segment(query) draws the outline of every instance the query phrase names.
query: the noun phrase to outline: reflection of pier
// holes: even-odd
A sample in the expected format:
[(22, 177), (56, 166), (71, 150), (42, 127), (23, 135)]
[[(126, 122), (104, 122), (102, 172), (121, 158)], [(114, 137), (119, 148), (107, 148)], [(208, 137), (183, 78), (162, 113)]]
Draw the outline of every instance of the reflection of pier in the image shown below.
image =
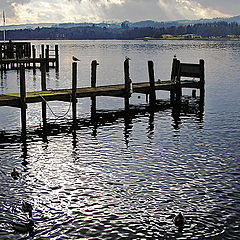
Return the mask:
[(59, 54), (58, 45), (55, 45), (55, 49), (50, 49), (49, 45), (41, 45), (41, 53), (37, 54), (36, 47), (29, 42), (12, 42), (11, 40), (8, 42), (0, 42), (0, 70), (3, 71), (11, 70), (20, 69), (20, 65), (26, 67), (24, 68), (36, 70), (36, 68), (39, 68), (42, 62), (46, 62), (46, 67), (48, 72), (49, 67), (55, 67), (58, 72), (59, 66)]
[[(153, 62), (151, 61), (148, 62), (149, 78), (149, 82), (137, 83), (132, 83), (130, 78), (129, 67), (129, 58), (124, 61), (125, 84), (102, 86), (96, 87), (96, 74), (98, 62), (95, 59), (92, 63), (91, 80), (91, 87), (83, 88), (77, 88), (77, 64), (75, 61), (72, 66), (72, 89), (54, 90), (47, 90), (46, 81), (46, 62), (41, 62), (41, 81), (42, 91), (34, 92), (26, 92), (25, 79), (25, 69), (22, 65), (20, 68), (20, 94), (10, 94), (0, 95), (0, 106), (6, 106), (21, 107), (22, 138), (26, 140), (26, 105), (29, 103), (42, 102), (42, 111), (43, 129), (47, 129), (47, 122), (46, 105), (47, 101), (66, 101), (72, 103), (72, 111), (73, 129), (77, 129), (77, 98), (81, 98), (90, 97), (92, 102), (91, 113), (92, 121), (95, 122), (96, 116), (96, 96), (105, 96), (120, 97), (124, 99), (125, 110), (124, 112), (126, 119), (130, 116), (131, 109), (130, 106), (130, 98), (132, 93), (141, 93), (149, 95), (150, 103), (148, 108), (152, 113), (157, 109), (156, 90), (162, 90), (169, 91), (170, 93), (171, 106), (173, 106), (173, 115), (176, 122), (181, 110), (181, 100), (182, 88), (187, 88), (200, 89), (200, 100), (202, 108), (201, 112), (203, 112), (204, 92), (204, 61), (201, 59), (199, 64), (190, 64), (182, 63), (178, 60), (174, 58), (172, 69), (171, 80), (167, 81), (155, 82)], [(181, 81), (181, 76), (199, 78), (199, 81), (192, 80), (186, 81)]]

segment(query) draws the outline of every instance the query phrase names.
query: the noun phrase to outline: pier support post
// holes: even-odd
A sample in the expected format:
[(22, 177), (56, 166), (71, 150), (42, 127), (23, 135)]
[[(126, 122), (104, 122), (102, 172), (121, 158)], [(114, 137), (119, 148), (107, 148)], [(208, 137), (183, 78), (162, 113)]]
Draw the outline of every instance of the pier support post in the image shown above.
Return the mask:
[(76, 106), (77, 100), (76, 96), (77, 82), (77, 64), (78, 63), (74, 62), (72, 64), (72, 111), (73, 125), (73, 129), (76, 129), (76, 124), (77, 126), (76, 121), (77, 111)]
[(22, 141), (25, 142), (26, 140), (26, 92), (25, 75), (25, 69), (23, 65), (21, 65), (20, 68), (20, 96), (21, 114), (21, 122), (22, 132), (21, 137), (22, 135)]
[(205, 88), (205, 79), (204, 64), (204, 60), (202, 59), (201, 58), (199, 62), (200, 66), (200, 101), (203, 102), (204, 102)]
[[(99, 65), (96, 60), (93, 60), (91, 64), (91, 87), (96, 87), (96, 75), (97, 65)], [(91, 118), (93, 122), (95, 120), (96, 112), (96, 96), (92, 96), (94, 97), (91, 97)]]
[[(174, 55), (172, 66), (171, 77), (171, 82), (174, 83), (175, 83), (177, 74), (177, 59)], [(175, 90), (173, 89), (174, 90), (170, 90), (170, 103), (173, 104), (175, 99)]]
[(46, 53), (45, 51), (46, 65), (46, 72), (49, 72), (49, 45), (46, 45), (46, 50), (45, 48)]
[[(41, 71), (41, 87), (42, 91), (46, 91), (47, 90), (46, 83), (46, 62), (41, 62), (41, 67), (40, 65)], [(45, 132), (46, 128), (47, 122), (46, 118), (47, 120), (46, 111), (46, 103), (44, 100), (42, 103), (42, 113), (43, 129)]]
[(41, 46), (41, 58), (44, 58), (45, 56), (45, 47), (43, 43)]
[(176, 86), (176, 101), (178, 104), (181, 100), (182, 93), (181, 84), (181, 65), (179, 60), (177, 60), (177, 71)]
[(124, 96), (125, 102), (124, 100), (125, 104), (125, 109), (126, 113), (128, 113), (130, 108), (129, 99), (131, 95), (130, 90), (131, 87), (130, 86), (131, 82), (129, 70), (129, 60), (131, 59), (127, 58), (126, 58), (124, 62), (124, 70), (125, 86), (125, 92)]
[(149, 74), (150, 90), (150, 107), (153, 108), (155, 107), (156, 100), (155, 85), (154, 69), (154, 66), (153, 61), (148, 61), (148, 70)]
[(59, 52), (58, 45), (55, 45), (55, 57), (56, 67), (55, 65), (56, 69), (56, 72), (60, 71), (59, 70)]
[(32, 49), (33, 63), (33, 71), (35, 74), (36, 70), (36, 61), (35, 63), (36, 55), (36, 50), (35, 45), (32, 45)]

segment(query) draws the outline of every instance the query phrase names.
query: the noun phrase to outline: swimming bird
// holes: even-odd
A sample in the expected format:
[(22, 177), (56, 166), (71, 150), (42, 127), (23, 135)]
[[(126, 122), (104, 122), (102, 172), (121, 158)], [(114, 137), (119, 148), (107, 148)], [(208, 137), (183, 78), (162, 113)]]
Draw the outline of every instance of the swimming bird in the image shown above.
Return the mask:
[(178, 227), (178, 231), (181, 232), (182, 232), (184, 224), (185, 224), (185, 219), (182, 213), (180, 212), (179, 214), (175, 216), (174, 221), (175, 226)]
[(32, 212), (33, 208), (31, 204), (25, 201), (23, 201), (22, 204), (22, 211), (24, 212), (28, 212), (29, 214), (29, 218), (32, 218)]
[(23, 233), (32, 232), (34, 227), (34, 223), (33, 220), (29, 220), (28, 222), (14, 222), (13, 221), (12, 226), (15, 231)]
[(15, 180), (16, 180), (20, 177), (20, 173), (16, 171), (15, 167), (11, 173), (11, 177)]
[(78, 57), (72, 56), (72, 60), (75, 61), (80, 61), (80, 59), (76, 58)]

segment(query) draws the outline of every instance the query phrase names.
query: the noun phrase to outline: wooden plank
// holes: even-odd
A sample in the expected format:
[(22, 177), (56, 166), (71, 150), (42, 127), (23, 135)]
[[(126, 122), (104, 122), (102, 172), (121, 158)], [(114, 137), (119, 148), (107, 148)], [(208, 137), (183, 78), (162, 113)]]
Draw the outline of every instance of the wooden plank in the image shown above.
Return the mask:
[(200, 78), (200, 64), (194, 64), (184, 63), (180, 63), (181, 72), (180, 75), (184, 77), (193, 77)]

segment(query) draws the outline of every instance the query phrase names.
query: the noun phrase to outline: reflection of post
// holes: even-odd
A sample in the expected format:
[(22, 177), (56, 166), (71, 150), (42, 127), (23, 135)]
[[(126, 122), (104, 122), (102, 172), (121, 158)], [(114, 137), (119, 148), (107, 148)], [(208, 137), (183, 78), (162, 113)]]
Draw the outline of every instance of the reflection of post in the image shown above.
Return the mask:
[(76, 129), (76, 117), (77, 113), (76, 104), (77, 101), (76, 96), (77, 80), (77, 64), (78, 63), (74, 62), (72, 64), (72, 111), (73, 125), (73, 129)]
[[(98, 64), (96, 60), (93, 60), (91, 64), (91, 87), (96, 87), (96, 74), (97, 66)], [(96, 114), (96, 96), (92, 96), (94, 97), (91, 97), (91, 118), (93, 122), (94, 122)]]
[(124, 62), (124, 68), (125, 84), (125, 97), (124, 95), (125, 101), (125, 108), (126, 114), (129, 110), (129, 105), (130, 89), (130, 81), (129, 66), (129, 58), (126, 58)]
[(154, 66), (153, 61), (148, 61), (148, 68), (149, 74), (150, 90), (150, 107), (153, 108), (154, 108), (156, 101), (155, 85), (154, 72)]
[[(42, 91), (46, 91), (47, 90), (46, 83), (46, 62), (41, 62), (41, 85)], [(46, 130), (46, 126), (47, 122), (46, 117), (46, 103), (44, 100), (42, 103), (42, 114), (43, 128), (44, 132)]]
[(25, 70), (24, 66), (21, 65), (20, 68), (20, 96), (21, 114), (21, 119), (22, 135), (22, 139), (25, 143), (26, 139), (26, 93), (25, 76)]

